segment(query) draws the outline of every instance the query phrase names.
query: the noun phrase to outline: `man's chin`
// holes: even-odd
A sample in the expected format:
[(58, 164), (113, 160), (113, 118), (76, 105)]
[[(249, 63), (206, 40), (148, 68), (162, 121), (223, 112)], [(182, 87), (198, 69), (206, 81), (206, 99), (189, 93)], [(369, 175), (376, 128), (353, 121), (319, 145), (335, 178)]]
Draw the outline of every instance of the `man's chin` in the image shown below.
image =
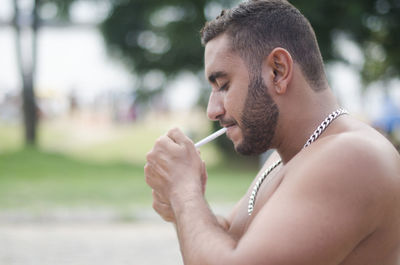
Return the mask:
[(270, 148), (265, 149), (265, 150), (258, 147), (253, 146), (245, 143), (241, 143), (237, 145), (235, 145), (235, 151), (239, 154), (246, 156), (252, 156), (259, 155), (263, 153)]

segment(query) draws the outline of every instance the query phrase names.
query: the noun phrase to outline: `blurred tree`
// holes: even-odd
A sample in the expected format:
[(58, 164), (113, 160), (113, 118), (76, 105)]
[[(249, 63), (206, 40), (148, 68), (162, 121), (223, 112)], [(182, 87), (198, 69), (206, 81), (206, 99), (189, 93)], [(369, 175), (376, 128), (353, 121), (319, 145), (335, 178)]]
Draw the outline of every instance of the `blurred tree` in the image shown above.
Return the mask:
[[(131, 70), (141, 77), (150, 71), (157, 71), (165, 75), (167, 80), (183, 70), (197, 73), (203, 69), (203, 49), (200, 44), (199, 31), (206, 21), (206, 17), (211, 18), (218, 14), (221, 8), (234, 5), (233, 1), (215, 0), (194, 0), (190, 1), (180, 0), (122, 0), (113, 2), (112, 11), (101, 27), (110, 51), (122, 58)], [(364, 61), (359, 69), (365, 85), (379, 79), (388, 79), (399, 75), (400, 71), (400, 9), (400, 0), (291, 0), (290, 2), (300, 9), (310, 21), (314, 28), (319, 41), (321, 51), (326, 62), (337, 60), (345, 61), (345, 51), (337, 52), (336, 39), (340, 36), (344, 36), (358, 45), (364, 56)], [(162, 83), (155, 89), (149, 90), (143, 82), (139, 86), (138, 91), (145, 99), (162, 90)]]
[[(135, 0), (131, 1), (115, 1), (110, 15), (102, 25), (102, 30), (107, 42), (110, 52), (120, 57), (134, 73), (141, 77), (145, 77), (147, 73), (152, 72), (161, 73), (167, 80), (172, 78), (183, 71), (190, 71), (196, 73), (202, 69), (203, 49), (199, 40), (199, 31), (206, 20), (205, 15), (205, 9), (210, 1), (204, 0), (187, 1), (179, 0)], [(144, 78), (139, 78), (138, 100), (146, 100), (150, 98), (156, 93), (161, 91), (165, 83), (159, 82), (150, 88), (146, 83)]]
[(357, 44), (363, 55), (364, 59), (360, 66), (357, 67), (361, 74), (362, 80), (365, 86), (377, 80), (385, 80), (396, 77), (400, 75), (400, 29), (400, 0), (338, 0), (334, 1), (322, 0), (291, 0), (290, 2), (300, 9), (303, 13), (309, 19), (315, 30), (323, 56), (326, 62), (334, 60), (345, 60), (346, 50), (340, 51), (335, 47), (337, 38), (343, 36)]
[[(13, 0), (14, 14), (13, 24), (16, 34), (16, 46), (18, 62), (17, 61), (23, 87), (22, 91), (24, 123), (25, 127), (25, 135), (26, 143), (34, 146), (36, 137), (37, 117), (37, 109), (34, 94), (34, 75), (36, 66), (37, 42), (37, 33), (39, 26), (39, 24), (37, 8), (39, 0), (35, 0), (32, 5), (24, 8), (20, 7), (18, 0)], [(24, 50), (29, 50), (28, 59), (24, 55)], [(27, 40), (30, 45), (28, 48), (23, 45)], [(30, 30), (30, 38), (25, 37)]]
[[(68, 8), (74, 0), (33, 0), (29, 1), (13, 0), (14, 16), (11, 25), (14, 27), (16, 35), (15, 40), (16, 44), (17, 62), (22, 84), (23, 113), (24, 121), (25, 143), (28, 145), (36, 145), (36, 135), (38, 120), (38, 110), (35, 98), (34, 88), (36, 67), (37, 63), (37, 38), (39, 30), (43, 26), (54, 25), (56, 20), (61, 21), (68, 20)], [(53, 18), (48, 21), (42, 19), (39, 14), (41, 9), (46, 6), (52, 5), (56, 11)]]

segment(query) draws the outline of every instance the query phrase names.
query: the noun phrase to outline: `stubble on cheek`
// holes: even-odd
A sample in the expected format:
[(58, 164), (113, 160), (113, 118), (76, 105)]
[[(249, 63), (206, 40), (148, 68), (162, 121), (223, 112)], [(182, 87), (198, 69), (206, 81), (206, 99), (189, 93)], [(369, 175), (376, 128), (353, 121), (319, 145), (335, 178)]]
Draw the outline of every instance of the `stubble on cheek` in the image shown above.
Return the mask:
[(279, 115), (279, 110), (276, 104), (267, 92), (268, 90), (261, 77), (260, 77), (252, 81), (249, 86), (248, 93), (243, 110), (240, 123), (243, 137), (242, 142), (236, 147), (236, 151), (244, 155), (250, 155), (261, 154), (271, 148), (271, 144), (274, 137)]

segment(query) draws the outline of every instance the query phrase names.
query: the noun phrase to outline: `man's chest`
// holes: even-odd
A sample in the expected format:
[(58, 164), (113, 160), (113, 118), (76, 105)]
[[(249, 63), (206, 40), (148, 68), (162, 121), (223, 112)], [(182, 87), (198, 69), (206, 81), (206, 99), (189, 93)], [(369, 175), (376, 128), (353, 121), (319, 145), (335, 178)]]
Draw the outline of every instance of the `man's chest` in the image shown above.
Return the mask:
[(232, 237), (236, 239), (240, 239), (246, 231), (254, 218), (255, 218), (260, 210), (271, 198), (275, 192), (278, 188), (283, 179), (284, 175), (284, 169), (280, 170), (280, 168), (276, 168), (275, 171), (270, 173), (261, 184), (254, 201), (254, 209), (251, 215), (248, 214), (248, 209), (250, 196), (253, 190), (255, 183), (259, 177), (258, 175), (249, 188), (246, 194), (237, 209), (237, 211), (231, 222), (229, 232)]

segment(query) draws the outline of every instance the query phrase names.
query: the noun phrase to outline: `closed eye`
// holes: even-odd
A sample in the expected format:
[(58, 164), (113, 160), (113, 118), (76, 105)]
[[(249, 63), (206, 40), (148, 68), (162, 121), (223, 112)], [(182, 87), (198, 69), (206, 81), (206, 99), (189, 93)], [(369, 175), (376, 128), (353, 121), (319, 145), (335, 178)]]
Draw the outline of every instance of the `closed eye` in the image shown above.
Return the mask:
[(219, 91), (226, 91), (228, 89), (229, 85), (229, 83), (225, 83), (224, 85), (219, 88)]

